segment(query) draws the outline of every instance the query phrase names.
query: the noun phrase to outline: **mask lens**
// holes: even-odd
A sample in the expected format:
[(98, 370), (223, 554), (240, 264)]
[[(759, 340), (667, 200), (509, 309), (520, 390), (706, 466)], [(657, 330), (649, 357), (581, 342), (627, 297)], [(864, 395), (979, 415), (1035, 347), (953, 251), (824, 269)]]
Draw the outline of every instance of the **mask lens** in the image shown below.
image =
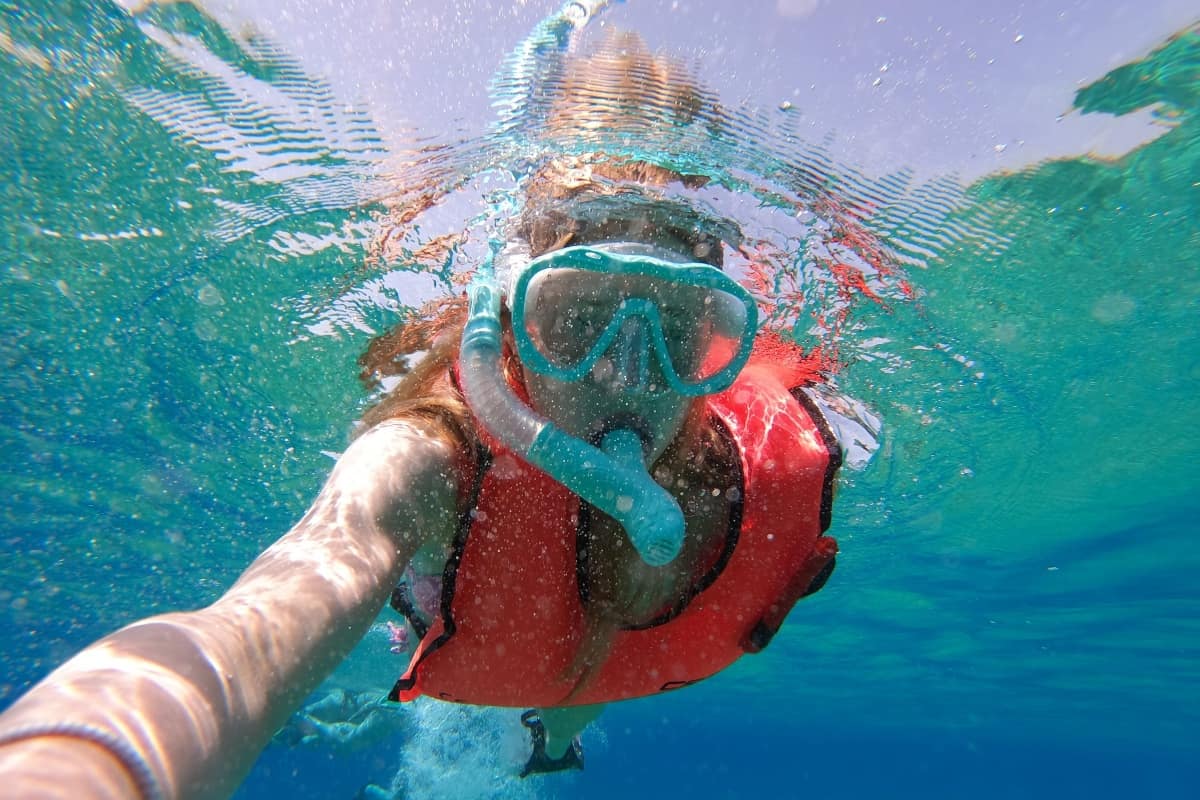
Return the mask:
[(659, 365), (664, 370), (671, 370), (683, 384), (699, 383), (718, 374), (737, 357), (743, 337), (747, 335), (747, 310), (743, 299), (719, 289), (634, 273), (614, 274), (571, 268), (545, 268), (530, 279), (524, 295), (525, 331), (531, 343), (554, 368), (566, 371), (594, 363), (621, 337), (622, 323), (634, 316), (643, 318), (645, 348), (660, 351), (668, 363)]
[(555, 367), (567, 370), (573, 369), (587, 359), (614, 318), (621, 299), (597, 285), (595, 273), (568, 268), (544, 270), (532, 278), (525, 293), (525, 328), (530, 340), (540, 353)]
[(746, 310), (742, 300), (721, 290), (675, 285), (657, 302), (666, 346), (673, 368), (680, 379), (686, 383), (696, 383), (709, 379), (729, 366), (738, 353), (741, 341), (746, 332)]

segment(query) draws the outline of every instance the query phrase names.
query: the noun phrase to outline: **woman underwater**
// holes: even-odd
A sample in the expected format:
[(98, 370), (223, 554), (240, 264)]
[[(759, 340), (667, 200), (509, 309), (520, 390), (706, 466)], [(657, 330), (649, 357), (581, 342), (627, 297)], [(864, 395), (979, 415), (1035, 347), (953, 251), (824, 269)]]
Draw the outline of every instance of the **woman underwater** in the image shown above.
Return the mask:
[[(523, 774), (582, 766), (576, 735), (605, 703), (672, 690), (703, 679), (768, 643), (797, 599), (820, 588), (832, 570), (837, 545), (825, 534), (841, 451), (805, 388), (817, 378), (798, 350), (758, 336), (756, 303), (722, 267), (725, 250), (737, 246), (736, 233), (716, 232), (665, 190), (701, 180), (644, 161), (595, 154), (551, 159), (527, 182), (525, 205), (507, 243), (476, 278), (468, 307), (451, 302), (433, 322), (378, 339), (364, 361), (368, 372), (387, 372), (397, 356), (421, 350), (425, 356), (373, 410), (307, 513), (208, 608), (141, 620), (95, 643), (54, 671), (0, 717), (0, 770), (6, 790), (19, 797), (224, 797), (232, 792), (276, 729), (362, 636), (389, 598), (418, 624), (421, 639), (391, 698), (404, 701), (422, 694), (456, 702), (525, 708), (534, 748)], [(654, 74), (665, 63), (629, 45), (607, 70), (583, 59), (578, 79), (593, 93), (609, 76)], [(441, 577), (437, 603), (422, 614), (397, 587), (408, 568)], [(686, 86), (673, 85), (682, 114), (697, 96)], [(571, 119), (578, 111), (569, 87), (558, 112)]]

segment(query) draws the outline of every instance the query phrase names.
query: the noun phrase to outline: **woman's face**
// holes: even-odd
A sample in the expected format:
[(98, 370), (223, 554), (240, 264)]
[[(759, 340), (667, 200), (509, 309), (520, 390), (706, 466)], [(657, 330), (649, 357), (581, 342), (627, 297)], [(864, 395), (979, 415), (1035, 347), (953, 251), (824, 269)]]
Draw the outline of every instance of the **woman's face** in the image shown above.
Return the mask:
[[(543, 375), (523, 366), (526, 387), (534, 408), (568, 433), (595, 444), (611, 429), (626, 428), (636, 431), (647, 445), (648, 465), (654, 462), (681, 431), (694, 399), (672, 389), (650, 344), (651, 330), (645, 319), (636, 316), (625, 319), (615, 340), (580, 380), (569, 382)], [(675, 369), (690, 369), (694, 365), (684, 362), (685, 353), (703, 353), (708, 336), (702, 294), (636, 275), (613, 276), (604, 299), (589, 297), (586, 288), (572, 281), (569, 270), (544, 272), (531, 296), (527, 314), (538, 314), (545, 323), (532, 333), (546, 349), (559, 353), (567, 363), (580, 361), (614, 317), (614, 297), (638, 297), (654, 303), (672, 358), (680, 359)], [(692, 246), (666, 233), (653, 237), (650, 245), (683, 254), (684, 260), (699, 259)], [(571, 341), (577, 339), (581, 351), (571, 351)]]
[[(524, 369), (526, 385), (534, 407), (568, 433), (596, 444), (609, 429), (628, 428), (638, 433), (646, 444), (651, 464), (681, 430), (692, 400), (672, 389), (650, 341), (655, 332), (647, 319), (633, 315), (620, 324), (618, 335), (580, 380), (568, 382)], [(704, 347), (697, 339), (703, 309), (690, 307), (688, 293), (657, 281), (637, 276), (615, 276), (603, 283), (603, 301), (577, 279), (577, 270), (549, 270), (539, 275), (538, 290), (527, 295), (530, 305), (525, 312), (541, 320), (530, 332), (541, 350), (559, 354), (566, 363), (577, 363), (586, 357), (602, 331), (612, 324), (621, 297), (653, 299), (664, 336), (670, 341), (687, 341), (695, 350)]]

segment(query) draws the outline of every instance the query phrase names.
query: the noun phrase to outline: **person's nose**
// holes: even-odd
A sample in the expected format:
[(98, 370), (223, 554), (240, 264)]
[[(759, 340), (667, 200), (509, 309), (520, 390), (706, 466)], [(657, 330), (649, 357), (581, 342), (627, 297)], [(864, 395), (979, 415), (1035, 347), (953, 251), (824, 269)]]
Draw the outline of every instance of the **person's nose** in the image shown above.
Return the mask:
[(619, 335), (610, 348), (608, 355), (613, 365), (612, 383), (614, 390), (631, 393), (640, 393), (649, 389), (654, 378), (651, 373), (650, 354), (650, 338), (645, 321), (639, 317), (631, 317), (623, 320)]

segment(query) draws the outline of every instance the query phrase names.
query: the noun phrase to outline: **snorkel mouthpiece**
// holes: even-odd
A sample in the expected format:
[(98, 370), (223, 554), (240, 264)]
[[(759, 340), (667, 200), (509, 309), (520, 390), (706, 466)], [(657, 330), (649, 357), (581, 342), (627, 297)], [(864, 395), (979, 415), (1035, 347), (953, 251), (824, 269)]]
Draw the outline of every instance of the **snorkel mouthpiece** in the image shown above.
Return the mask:
[[(653, 520), (655, 514), (680, 514), (680, 536), (674, 536), (670, 530), (643, 520), (627, 529), (632, 543), (645, 562), (653, 566), (668, 564), (678, 556), (682, 545), (683, 520), (679, 506), (655, 483), (651, 482), (657, 492), (639, 502), (632, 497), (618, 496), (616, 503), (619, 509), (623, 504), (637, 510), (638, 515)], [(645, 473), (646, 467), (642, 440), (633, 430), (619, 429), (607, 433), (601, 445), (603, 452), (635, 472)], [(670, 505), (666, 508), (657, 508), (664, 498)]]
[[(551, 424), (547, 424), (528, 453), (528, 459), (585, 500), (619, 522), (642, 559), (651, 566), (662, 566), (671, 562), (678, 554), (682, 546), (685, 523), (680, 508), (670, 495), (653, 481), (644, 466), (640, 439), (630, 431), (617, 431), (605, 438), (605, 451), (612, 442), (613, 450), (610, 454), (562, 431)], [(637, 452), (629, 452), (623, 433), (632, 439)]]
[(461, 344), (461, 381), (467, 403), (488, 432), (518, 454), (622, 525), (635, 549), (646, 563), (656, 567), (670, 563), (681, 551), (685, 527), (682, 511), (672, 496), (652, 479), (646, 469), (640, 437), (628, 428), (611, 431), (603, 440), (601, 450), (563, 431), (516, 398), (499, 370), (500, 346), (500, 297), (490, 260), (481, 267), (469, 291), (469, 314)]

